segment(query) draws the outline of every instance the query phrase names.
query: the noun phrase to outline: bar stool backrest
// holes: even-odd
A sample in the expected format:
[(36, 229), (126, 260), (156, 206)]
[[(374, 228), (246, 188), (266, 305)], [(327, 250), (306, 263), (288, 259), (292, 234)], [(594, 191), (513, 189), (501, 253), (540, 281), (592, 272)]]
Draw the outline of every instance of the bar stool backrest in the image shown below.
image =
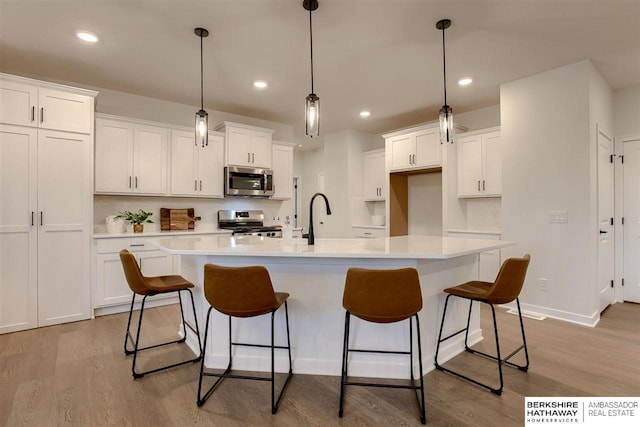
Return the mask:
[(119, 254), (127, 282), (131, 290), (136, 294), (145, 295), (152, 293), (148, 286), (146, 281), (139, 267), (134, 255), (124, 248)]
[(388, 323), (400, 321), (411, 317), (422, 309), (422, 298), (418, 272), (413, 268), (407, 268), (388, 270), (377, 270), (357, 268), (350, 268), (347, 273), (343, 297), (343, 307), (352, 314), (365, 320), (378, 323)]
[(264, 266), (229, 267), (212, 264), (204, 264), (204, 293), (209, 304), (221, 313), (237, 317), (251, 317), (267, 313), (277, 308), (278, 304), (268, 271)]
[(524, 283), (530, 259), (530, 255), (526, 254), (521, 258), (510, 258), (505, 260), (502, 265), (493, 286), (488, 291), (486, 299), (493, 304), (503, 304), (508, 303), (518, 298)]

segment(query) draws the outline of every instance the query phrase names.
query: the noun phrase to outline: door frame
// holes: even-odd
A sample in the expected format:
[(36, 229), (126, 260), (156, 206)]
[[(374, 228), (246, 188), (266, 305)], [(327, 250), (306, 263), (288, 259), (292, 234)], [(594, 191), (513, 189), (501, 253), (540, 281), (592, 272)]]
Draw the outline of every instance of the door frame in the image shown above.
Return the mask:
[[(596, 124), (596, 147), (597, 169), (597, 218), (598, 230), (602, 232), (601, 218), (600, 215), (601, 208), (600, 204), (603, 197), (601, 197), (601, 172), (604, 166), (612, 167), (611, 174), (611, 185), (610, 190), (612, 191), (611, 198), (611, 218), (613, 218), (613, 223), (608, 228), (612, 240), (611, 247), (611, 264), (606, 271), (612, 273), (610, 277), (613, 282), (610, 299), (605, 307), (601, 305), (603, 300), (602, 293), (602, 284), (600, 280), (602, 275), (601, 266), (602, 249), (601, 242), (602, 235), (598, 235), (597, 244), (598, 261), (597, 272), (597, 291), (598, 311), (600, 312), (619, 301), (616, 295), (616, 282), (615, 278), (616, 272), (616, 247), (617, 241), (616, 236), (617, 224), (615, 208), (616, 204), (615, 161), (616, 156), (615, 145), (615, 139), (609, 131), (599, 124)], [(604, 165), (601, 164), (600, 155), (600, 137), (610, 141), (610, 149), (609, 154), (613, 157), (613, 161), (609, 161)]]
[(624, 289), (621, 282), (624, 278), (624, 227), (622, 223), (624, 215), (624, 166), (623, 162), (624, 150), (624, 142), (632, 141), (640, 139), (640, 133), (626, 135), (614, 137), (614, 151), (615, 157), (614, 168), (614, 181), (615, 195), (614, 199), (615, 221), (615, 257), (615, 278), (614, 293), (616, 302), (624, 302)]

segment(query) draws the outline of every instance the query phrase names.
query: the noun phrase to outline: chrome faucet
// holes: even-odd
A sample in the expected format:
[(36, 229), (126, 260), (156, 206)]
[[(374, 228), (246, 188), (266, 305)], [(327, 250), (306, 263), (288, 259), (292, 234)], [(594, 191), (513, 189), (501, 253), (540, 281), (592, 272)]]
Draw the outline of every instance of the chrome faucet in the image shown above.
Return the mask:
[(320, 196), (324, 199), (326, 206), (326, 211), (327, 215), (331, 215), (331, 211), (327, 197), (322, 193), (315, 193), (312, 197), (310, 202), (309, 219), (308, 245), (314, 245), (314, 241), (315, 241), (314, 237), (313, 220), (313, 203), (316, 197)]

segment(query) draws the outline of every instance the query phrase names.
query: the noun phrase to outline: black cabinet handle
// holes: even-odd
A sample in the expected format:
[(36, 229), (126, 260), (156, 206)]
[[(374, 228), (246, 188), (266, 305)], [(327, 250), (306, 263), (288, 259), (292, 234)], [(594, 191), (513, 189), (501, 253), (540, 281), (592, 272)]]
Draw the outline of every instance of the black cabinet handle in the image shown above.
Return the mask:
[(599, 233), (602, 234), (606, 234), (609, 232), (607, 231), (599, 230)]
[(44, 109), (45, 108), (41, 107), (40, 112), (40, 123), (43, 123), (44, 121)]
[(32, 106), (31, 115), (31, 121), (34, 122), (35, 120), (35, 106)]
[(34, 211), (31, 211), (31, 226), (34, 226)]
[(43, 226), (43, 211), (41, 211), (40, 214), (40, 225)]

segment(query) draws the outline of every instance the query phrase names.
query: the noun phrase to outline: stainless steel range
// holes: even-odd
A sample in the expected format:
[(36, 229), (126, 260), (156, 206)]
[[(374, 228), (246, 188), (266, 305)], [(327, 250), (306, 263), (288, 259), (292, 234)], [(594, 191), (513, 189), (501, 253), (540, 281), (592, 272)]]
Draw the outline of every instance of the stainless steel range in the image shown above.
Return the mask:
[(280, 238), (282, 237), (281, 226), (264, 226), (264, 212), (260, 210), (236, 211), (238, 210), (218, 210), (218, 225), (220, 229), (225, 229), (232, 230), (234, 236), (251, 235)]

